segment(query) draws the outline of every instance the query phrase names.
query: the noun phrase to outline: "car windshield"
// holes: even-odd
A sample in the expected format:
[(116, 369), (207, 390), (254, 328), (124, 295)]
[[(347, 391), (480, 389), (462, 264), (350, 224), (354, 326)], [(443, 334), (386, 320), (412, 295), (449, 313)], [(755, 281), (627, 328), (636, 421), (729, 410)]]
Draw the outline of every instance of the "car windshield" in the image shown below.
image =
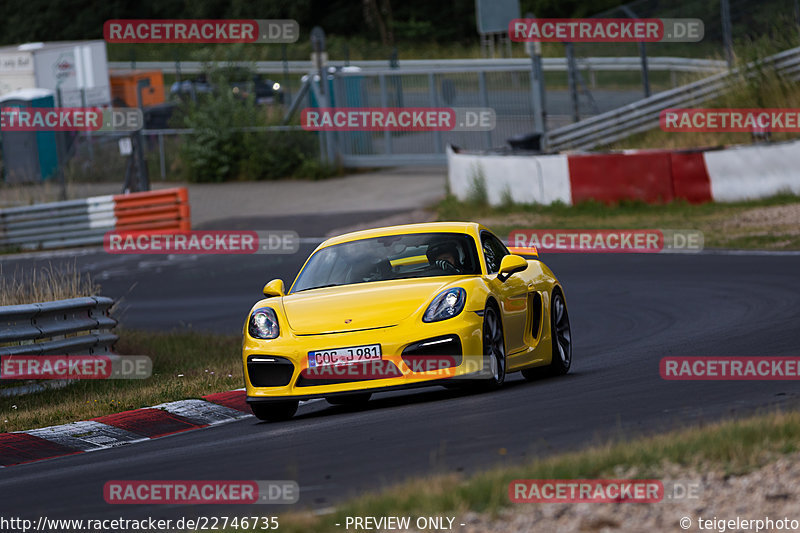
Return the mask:
[(333, 286), (399, 279), (455, 275), (479, 275), (480, 269), (474, 240), (470, 235), (451, 233), (416, 233), (377, 237), (329, 246), (314, 253), (300, 273), (291, 291), (293, 293), (305, 290)]

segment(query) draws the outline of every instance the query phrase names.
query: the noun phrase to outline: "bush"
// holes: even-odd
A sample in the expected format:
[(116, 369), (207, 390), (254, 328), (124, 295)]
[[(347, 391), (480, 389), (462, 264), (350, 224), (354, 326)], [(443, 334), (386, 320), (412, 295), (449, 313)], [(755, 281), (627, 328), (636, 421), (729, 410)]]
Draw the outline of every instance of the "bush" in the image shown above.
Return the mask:
[(243, 138), (245, 156), (241, 162), (240, 179), (272, 180), (290, 176), (298, 176), (298, 172), (308, 160), (313, 158), (318, 146), (315, 133), (303, 131), (268, 131), (246, 133)]
[(318, 142), (315, 133), (303, 131), (246, 131), (250, 128), (274, 125), (279, 114), (266, 107), (256, 106), (252, 95), (242, 99), (231, 89), (230, 80), (225, 80), (219, 72), (209, 74), (209, 78), (217, 89), (214, 94), (200, 95), (196, 102), (183, 103), (177, 119), (183, 122), (179, 127), (193, 129), (194, 133), (184, 136), (180, 152), (186, 179), (193, 182), (220, 182), (234, 180), (270, 180), (300, 176), (309, 173), (309, 169), (317, 168), (312, 178), (328, 177), (332, 172), (315, 162), (318, 151)]

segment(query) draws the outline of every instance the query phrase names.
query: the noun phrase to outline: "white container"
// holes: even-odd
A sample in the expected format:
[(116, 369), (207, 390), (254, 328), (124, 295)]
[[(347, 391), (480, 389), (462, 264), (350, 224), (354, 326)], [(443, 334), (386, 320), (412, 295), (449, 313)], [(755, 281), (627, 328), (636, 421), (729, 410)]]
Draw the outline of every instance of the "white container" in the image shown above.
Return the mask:
[(27, 43), (20, 46), (0, 47), (0, 97), (7, 93), (23, 89), (42, 88), (52, 90), (57, 99), (60, 91), (62, 107), (97, 106), (111, 106), (111, 95), (105, 41), (99, 39), (91, 41), (38, 43)]

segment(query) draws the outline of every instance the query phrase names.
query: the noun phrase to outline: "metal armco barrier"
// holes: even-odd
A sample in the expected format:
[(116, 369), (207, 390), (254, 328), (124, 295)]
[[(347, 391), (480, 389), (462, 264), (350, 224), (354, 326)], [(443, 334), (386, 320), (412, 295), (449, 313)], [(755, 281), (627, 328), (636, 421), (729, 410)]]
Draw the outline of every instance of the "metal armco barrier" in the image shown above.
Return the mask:
[(98, 296), (77, 298), (40, 303), (0, 307), (0, 356), (7, 355), (105, 355), (112, 354), (112, 348), (118, 337), (111, 331), (118, 323), (108, 313), (114, 302), (111, 298)]
[(102, 244), (104, 234), (110, 231), (142, 230), (187, 231), (191, 229), (189, 202), (187, 188), (173, 188), (154, 191), (115, 195), (100, 196), (77, 200), (40, 204), (29, 206), (0, 209), (0, 248), (18, 248), (26, 250)]
[[(461, 72), (466, 70), (525, 69), (530, 67), (530, 58), (494, 58), (496, 59), (408, 60), (401, 60), (398, 67), (399, 71), (411, 69), (440, 72), (444, 71)], [(716, 72), (726, 68), (726, 62), (722, 60), (700, 59), (677, 57), (652, 57), (647, 60), (650, 71), (699, 72)], [(316, 69), (312, 61), (267, 61), (249, 62), (243, 61), (230, 64), (251, 69), (260, 74), (306, 74)], [(641, 67), (641, 57), (590, 57), (578, 59), (578, 69), (590, 71), (639, 71)], [(210, 64), (198, 61), (182, 61), (178, 63), (166, 61), (136, 61), (136, 68), (148, 70), (160, 70), (166, 74), (198, 74), (210, 68), (219, 68), (222, 63)], [(354, 60), (349, 62), (330, 60), (328, 66), (356, 66), (366, 70), (382, 70), (390, 65), (387, 60)], [(543, 59), (543, 71), (564, 72), (567, 68), (566, 57), (548, 57)], [(130, 61), (109, 62), (109, 69), (132, 69)]]
[(759, 68), (772, 68), (789, 79), (796, 81), (800, 76), (800, 47), (770, 56), (759, 62), (746, 64), (742, 69), (735, 69), (717, 74), (672, 90), (668, 90), (608, 112), (597, 115), (551, 131), (548, 135), (548, 148), (552, 150), (579, 149), (587, 150), (599, 146), (609, 144), (634, 134), (657, 128), (661, 111), (670, 108), (693, 107), (718, 97), (728, 89), (730, 80), (744, 72)]

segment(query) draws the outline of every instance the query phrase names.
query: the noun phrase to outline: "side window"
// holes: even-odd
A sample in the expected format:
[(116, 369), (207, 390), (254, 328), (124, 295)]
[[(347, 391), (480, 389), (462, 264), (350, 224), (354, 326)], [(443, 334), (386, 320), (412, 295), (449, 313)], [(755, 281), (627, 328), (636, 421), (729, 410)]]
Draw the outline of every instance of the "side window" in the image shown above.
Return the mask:
[(487, 270), (490, 275), (499, 271), (501, 261), (504, 256), (509, 254), (507, 248), (494, 236), (487, 232), (483, 232), (481, 236), (482, 247), (487, 267)]

